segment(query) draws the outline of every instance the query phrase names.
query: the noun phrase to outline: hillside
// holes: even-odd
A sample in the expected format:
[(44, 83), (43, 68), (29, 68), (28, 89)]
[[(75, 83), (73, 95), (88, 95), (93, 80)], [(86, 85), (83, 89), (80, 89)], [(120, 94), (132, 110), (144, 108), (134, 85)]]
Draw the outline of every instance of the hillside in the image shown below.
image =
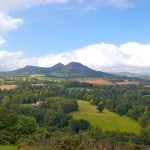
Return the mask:
[(140, 132), (141, 128), (138, 122), (126, 116), (120, 116), (114, 113), (107, 110), (105, 110), (101, 113), (98, 113), (95, 106), (89, 104), (89, 102), (80, 100), (79, 102), (78, 100), (79, 109), (80, 110), (72, 113), (73, 117), (73, 118), (78, 119), (84, 119), (88, 121), (95, 127), (99, 127), (104, 131), (116, 131), (123, 132), (134, 133), (138, 134)]
[(107, 77), (111, 78), (111, 76), (114, 76), (100, 71), (96, 71), (81, 64), (76, 62), (71, 62), (70, 64), (64, 65), (60, 63), (48, 68), (43, 67), (31, 66), (26, 66), (23, 68), (8, 72), (2, 72), (0, 73), (1, 77), (3, 75), (25, 75), (39, 73), (48, 75), (58, 77)]
[(51, 67), (45, 68), (46, 67), (30, 66), (28, 65), (23, 68), (18, 69), (13, 71), (4, 72), (0, 72), (0, 76), (21, 76), (26, 75), (39, 74), (43, 74), (50, 77), (67, 78), (77, 78), (92, 77), (99, 78), (108, 79), (112, 80), (116, 82), (117, 81), (122, 81), (126, 80), (135, 81), (146, 81), (146, 79), (142, 79), (137, 77), (129, 77), (121, 75), (114, 74), (102, 72), (103, 71), (97, 71), (90, 68), (80, 63), (76, 62), (72, 62), (66, 65), (62, 65), (64, 64), (59, 63)]

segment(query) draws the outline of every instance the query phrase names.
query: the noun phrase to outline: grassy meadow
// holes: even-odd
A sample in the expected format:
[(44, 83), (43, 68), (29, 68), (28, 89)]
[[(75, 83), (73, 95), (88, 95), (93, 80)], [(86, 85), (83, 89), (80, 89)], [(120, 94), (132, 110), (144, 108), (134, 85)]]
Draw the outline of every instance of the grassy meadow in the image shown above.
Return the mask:
[(0, 150), (17, 150), (17, 146), (0, 146)]
[(92, 126), (96, 127), (100, 127), (103, 131), (117, 131), (122, 132), (133, 133), (138, 134), (141, 130), (141, 128), (138, 122), (126, 116), (119, 116), (119, 115), (109, 111), (106, 109), (101, 113), (99, 113), (95, 106), (91, 105), (89, 102), (80, 100), (78, 102), (79, 107), (79, 111), (73, 112), (72, 114), (74, 119), (84, 119), (90, 122)]

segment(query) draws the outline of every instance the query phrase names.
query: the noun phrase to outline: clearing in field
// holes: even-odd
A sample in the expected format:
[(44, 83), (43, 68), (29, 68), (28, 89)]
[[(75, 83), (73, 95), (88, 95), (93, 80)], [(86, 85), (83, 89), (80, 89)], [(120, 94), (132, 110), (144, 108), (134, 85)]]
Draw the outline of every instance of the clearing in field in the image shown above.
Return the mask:
[(119, 116), (119, 115), (109, 111), (105, 109), (102, 113), (99, 113), (95, 106), (91, 105), (89, 102), (80, 100), (78, 102), (79, 107), (79, 111), (73, 112), (72, 114), (74, 119), (84, 119), (90, 122), (92, 126), (96, 127), (100, 127), (103, 131), (115, 131), (131, 133), (139, 134), (141, 130), (141, 128), (138, 122), (126, 116)]

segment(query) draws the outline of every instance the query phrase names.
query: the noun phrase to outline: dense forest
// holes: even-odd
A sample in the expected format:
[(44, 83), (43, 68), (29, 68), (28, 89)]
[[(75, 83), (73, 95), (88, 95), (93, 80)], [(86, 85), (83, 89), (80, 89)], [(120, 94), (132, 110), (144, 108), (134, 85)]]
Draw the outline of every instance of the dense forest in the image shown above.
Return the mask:
[[(63, 81), (59, 82), (48, 82), (40, 84), (32, 84), (29, 82), (19, 82), (16, 89), (8, 90), (0, 90), (0, 145), (7, 145), (11, 144), (18, 145), (19, 148), (31, 147), (37, 149), (42, 149), (46, 150), (53, 149), (65, 149), (69, 150), (80, 149), (106, 149), (110, 150), (121, 149), (147, 149), (150, 145), (150, 87), (145, 87), (141, 85), (122, 85), (102, 86), (98, 86), (86, 83), (82, 83), (74, 81)], [(92, 105), (96, 105), (100, 113), (105, 108), (120, 115), (126, 115), (139, 122), (142, 128), (141, 132), (138, 136), (132, 133), (125, 133), (110, 131), (102, 131), (99, 127), (95, 128), (87, 121), (83, 119), (76, 120), (72, 117), (71, 112), (78, 111), (78, 105), (77, 100), (82, 100), (89, 101)]]

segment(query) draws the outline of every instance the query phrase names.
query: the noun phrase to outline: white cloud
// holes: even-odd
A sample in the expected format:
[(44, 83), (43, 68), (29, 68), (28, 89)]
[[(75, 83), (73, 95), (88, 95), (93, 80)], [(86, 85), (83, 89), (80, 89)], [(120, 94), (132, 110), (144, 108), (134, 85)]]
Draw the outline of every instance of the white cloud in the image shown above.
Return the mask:
[(0, 51), (0, 71), (3, 71), (15, 69), (22, 66), (19, 65), (19, 63), (17, 63), (21, 58), (22, 60), (23, 53), (20, 51), (14, 52), (4, 51)]
[(0, 51), (0, 59), (5, 59), (5, 58), (9, 59), (12, 58), (16, 58), (14, 59), (18, 58), (24, 54), (20, 51), (16, 52)]
[[(30, 57), (24, 56), (22, 52), (14, 52), (0, 51), (0, 64), (3, 64), (3, 68), (9, 69), (13, 69), (20, 68), (26, 65), (34, 65), (44, 67), (49, 67), (54, 65), (58, 63), (61, 63), (66, 64), (73, 61), (79, 62), (92, 68), (97, 70), (108, 71), (136, 71), (136, 67), (139, 70), (144, 67), (150, 67), (150, 58), (149, 60), (150, 52), (150, 44), (142, 44), (135, 42), (130, 42), (118, 46), (113, 44), (105, 43), (96, 44), (87, 46), (82, 48), (58, 54), (50, 54), (38, 57)], [(11, 57), (11, 61), (10, 63), (10, 59)]]
[(19, 25), (20, 26), (23, 22), (23, 20), (19, 18), (14, 18), (10, 16), (9, 15), (4, 13), (0, 13), (0, 35), (3, 35), (10, 32), (11, 31), (17, 29)]
[(82, 0), (78, 0), (78, 2), (81, 6), (82, 7), (83, 7), (85, 11), (89, 11), (97, 9), (99, 9), (99, 6), (101, 9), (102, 5), (104, 7), (110, 7), (118, 9), (133, 8), (135, 4), (135, 1), (133, 0), (96, 0), (90, 1)]
[(5, 35), (12, 31), (17, 29), (22, 23), (23, 25), (23, 19), (18, 18), (14, 18), (7, 14), (8, 13), (0, 12), (0, 46), (6, 42), (6, 40), (4, 38)]
[(13, 10), (16, 9), (28, 8), (41, 5), (52, 4), (63, 4), (67, 3), (67, 0), (0, 0), (0, 10), (7, 11)]
[(124, 8), (133, 7), (134, 5), (133, 0), (98, 0), (99, 2), (104, 4), (105, 5), (112, 6), (118, 8)]
[(136, 42), (129, 42), (131, 43), (127, 43), (120, 46), (120, 50), (125, 56), (126, 54), (126, 58), (124, 60), (124, 64), (126, 64), (128, 66), (146, 67), (150, 66), (150, 57), (149, 59), (150, 53), (150, 44), (140, 44)]
[(4, 44), (6, 42), (5, 39), (3, 39), (0, 35), (0, 46)]

